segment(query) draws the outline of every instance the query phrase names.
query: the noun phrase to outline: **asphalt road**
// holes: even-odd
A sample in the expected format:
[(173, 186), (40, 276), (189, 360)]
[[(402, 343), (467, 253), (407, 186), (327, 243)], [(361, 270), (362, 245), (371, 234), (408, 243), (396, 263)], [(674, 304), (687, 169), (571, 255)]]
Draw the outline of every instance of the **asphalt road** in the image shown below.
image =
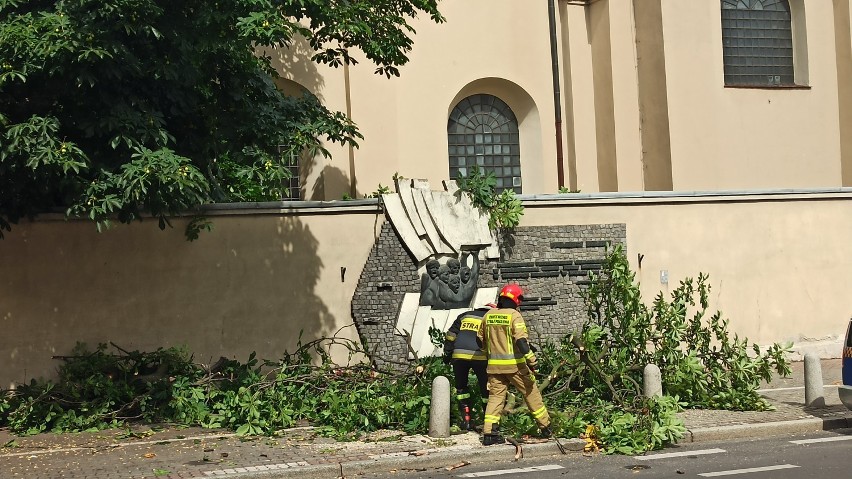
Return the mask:
[(792, 479), (807, 478), (830, 479), (849, 479), (852, 474), (852, 428), (811, 434), (724, 442), (707, 442), (677, 446), (643, 456), (583, 456), (578, 453), (531, 460), (512, 461), (514, 449), (507, 446), (507, 460), (484, 464), (470, 464), (448, 471), (444, 468), (415, 471), (399, 470), (389, 474), (360, 476), (372, 479), (407, 478), (506, 478), (550, 479), (572, 477), (587, 479), (630, 478), (637, 479), (725, 478), (742, 479)]

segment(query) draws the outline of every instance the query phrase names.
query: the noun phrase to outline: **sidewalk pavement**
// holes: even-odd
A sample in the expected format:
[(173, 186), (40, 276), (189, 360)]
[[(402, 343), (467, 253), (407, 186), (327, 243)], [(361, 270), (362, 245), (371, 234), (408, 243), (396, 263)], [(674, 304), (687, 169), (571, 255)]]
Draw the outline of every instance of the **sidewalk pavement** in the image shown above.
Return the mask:
[[(121, 479), (229, 477), (276, 478), (297, 477), (301, 479), (347, 477), (370, 472), (417, 471), (458, 466), (462, 472), (464, 462), (482, 462), (512, 458), (516, 450), (511, 445), (483, 447), (476, 433), (457, 434), (445, 439), (403, 435), (392, 431), (379, 431), (363, 441), (344, 443), (316, 436), (310, 427), (290, 429), (278, 438), (239, 438), (229, 432), (192, 428), (153, 429), (147, 426), (135, 428), (131, 431), (117, 430), (72, 434), (43, 434), (27, 437), (16, 437), (0, 429), (0, 476), (4, 478), (51, 479), (58, 478), (85, 479)], [(691, 410), (680, 413), (689, 432), (681, 442), (693, 442), (779, 435), (852, 427), (852, 414), (841, 403), (835, 386), (841, 383), (841, 359), (828, 359), (821, 362), (825, 388), (825, 407), (804, 408), (804, 375), (802, 362), (793, 363), (793, 374), (788, 378), (775, 378), (760, 391), (775, 407), (775, 411), (743, 412), (707, 410)], [(554, 441), (524, 445), (524, 457), (540, 457), (560, 454)], [(583, 442), (579, 438), (562, 441), (571, 451), (582, 451)]]

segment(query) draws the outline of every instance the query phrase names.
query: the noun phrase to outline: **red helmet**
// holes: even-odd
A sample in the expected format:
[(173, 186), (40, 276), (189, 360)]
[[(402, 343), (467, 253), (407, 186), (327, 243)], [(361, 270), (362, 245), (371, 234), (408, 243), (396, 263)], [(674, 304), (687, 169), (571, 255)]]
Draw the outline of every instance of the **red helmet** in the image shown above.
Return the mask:
[(514, 302), (516, 306), (519, 306), (522, 300), (523, 296), (523, 291), (519, 285), (515, 284), (508, 284), (502, 288), (499, 294), (500, 297), (506, 297), (510, 299)]

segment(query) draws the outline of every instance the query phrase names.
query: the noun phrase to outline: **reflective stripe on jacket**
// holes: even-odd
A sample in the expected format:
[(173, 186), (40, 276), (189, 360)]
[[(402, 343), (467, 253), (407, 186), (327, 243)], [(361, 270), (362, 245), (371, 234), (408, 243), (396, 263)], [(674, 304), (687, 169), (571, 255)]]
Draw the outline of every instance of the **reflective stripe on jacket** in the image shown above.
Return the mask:
[(483, 315), (488, 312), (488, 308), (480, 308), (474, 310), (468, 311), (458, 316), (445, 335), (445, 345), (444, 343), (445, 354), (451, 354), (453, 359), (459, 359), (479, 361), (484, 361), (487, 359), (485, 353), (479, 346), (477, 340), (477, 333), (480, 327)]
[(512, 308), (490, 309), (485, 315), (477, 335), (482, 344), (488, 358), (488, 365), (487, 372), (494, 374), (514, 373), (520, 370), (527, 371), (526, 363), (529, 358), (531, 363), (535, 362), (534, 356), (528, 358), (516, 348), (516, 340), (528, 337), (526, 325), (520, 312)]

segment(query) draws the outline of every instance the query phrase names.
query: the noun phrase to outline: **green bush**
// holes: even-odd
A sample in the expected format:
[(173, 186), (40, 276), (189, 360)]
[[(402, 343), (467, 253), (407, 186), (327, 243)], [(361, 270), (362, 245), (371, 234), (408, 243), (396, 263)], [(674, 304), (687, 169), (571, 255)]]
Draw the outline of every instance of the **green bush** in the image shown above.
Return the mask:
[[(585, 436), (591, 448), (601, 448), (606, 452), (633, 453), (656, 449), (681, 438), (686, 429), (676, 414), (682, 407), (742, 410), (765, 410), (771, 406), (756, 392), (761, 380), (770, 380), (773, 370), (784, 376), (789, 374), (788, 345), (771, 344), (765, 351), (728, 331), (728, 321), (721, 318), (721, 313), (707, 315), (709, 291), (706, 275), (700, 274), (697, 281), (685, 278), (667, 300), (660, 292), (649, 309), (643, 302), (638, 284), (621, 247), (617, 246), (608, 256), (601, 275), (593, 275), (585, 296), (589, 319), (576, 334), (543, 345), (540, 353), (540, 387), (557, 430), (570, 437)], [(642, 374), (646, 364), (657, 364), (661, 369), (664, 397), (642, 398)], [(533, 433), (536, 427), (527, 414), (508, 416), (503, 426), (513, 433)], [(508, 411), (525, 412), (523, 407), (514, 407), (520, 398), (509, 397)]]
[(708, 316), (710, 288), (707, 275), (699, 274), (697, 281), (687, 277), (673, 292), (669, 301), (660, 292), (649, 309), (642, 301), (640, 291), (621, 247), (617, 247), (608, 257), (604, 268), (605, 274), (595, 278), (587, 292), (589, 321), (583, 331), (584, 342), (591, 352), (604, 360), (604, 366), (614, 374), (621, 371), (627, 378), (638, 382), (645, 364), (657, 364), (661, 369), (664, 392), (677, 396), (689, 407), (741, 410), (764, 410), (769, 406), (756, 391), (762, 380), (770, 381), (773, 371), (785, 376), (790, 373), (788, 354), (791, 344), (774, 344), (763, 350), (757, 345), (728, 331), (728, 321), (718, 312)]
[[(81, 343), (64, 361), (57, 382), (33, 381), (6, 393), (0, 401), (0, 424), (19, 434), (92, 430), (114, 427), (132, 421), (233, 429), (239, 434), (271, 434), (307, 419), (325, 434), (342, 439), (352, 439), (363, 433), (385, 428), (415, 433), (427, 430), (432, 378), (451, 373), (439, 359), (429, 358), (413, 363), (398, 371), (380, 371), (365, 363), (343, 368), (332, 363), (324, 347), (330, 342), (343, 342), (354, 351), (358, 351), (355, 343), (333, 339), (324, 339), (303, 345), (277, 362), (259, 361), (253, 353), (245, 363), (223, 359), (214, 366), (195, 364), (187, 352), (177, 348), (162, 349), (149, 353), (124, 351), (108, 352), (105, 343), (91, 351)], [(314, 365), (312, 357), (321, 357), (320, 364)]]

